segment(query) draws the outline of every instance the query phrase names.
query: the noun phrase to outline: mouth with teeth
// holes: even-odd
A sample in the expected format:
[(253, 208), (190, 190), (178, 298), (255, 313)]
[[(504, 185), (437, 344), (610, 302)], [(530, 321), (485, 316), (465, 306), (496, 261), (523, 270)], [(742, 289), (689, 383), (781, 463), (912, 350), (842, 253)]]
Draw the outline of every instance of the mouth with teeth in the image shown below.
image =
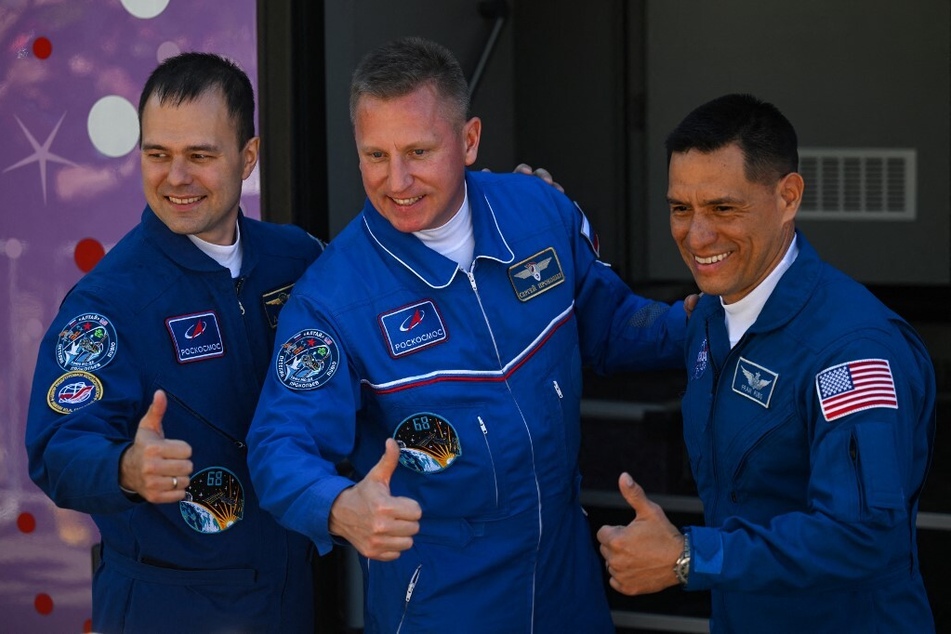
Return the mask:
[(409, 206), (417, 202), (424, 197), (422, 195), (409, 198), (397, 198), (389, 197), (396, 205), (401, 206)]
[(181, 197), (167, 196), (167, 199), (172, 203), (176, 205), (188, 205), (196, 203), (202, 200), (203, 196)]
[(707, 257), (694, 256), (694, 259), (697, 264), (703, 265), (707, 265), (714, 264), (720, 262), (724, 260), (731, 255), (731, 251)]

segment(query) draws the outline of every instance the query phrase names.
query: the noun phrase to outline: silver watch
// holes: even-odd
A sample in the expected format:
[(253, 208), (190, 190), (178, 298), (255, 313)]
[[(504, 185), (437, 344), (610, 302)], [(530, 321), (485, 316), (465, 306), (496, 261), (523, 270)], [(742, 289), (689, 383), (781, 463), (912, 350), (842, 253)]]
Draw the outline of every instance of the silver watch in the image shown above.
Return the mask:
[(682, 553), (675, 563), (673, 570), (680, 585), (683, 586), (687, 585), (689, 575), (691, 558), (690, 537), (690, 532), (684, 534), (684, 543)]

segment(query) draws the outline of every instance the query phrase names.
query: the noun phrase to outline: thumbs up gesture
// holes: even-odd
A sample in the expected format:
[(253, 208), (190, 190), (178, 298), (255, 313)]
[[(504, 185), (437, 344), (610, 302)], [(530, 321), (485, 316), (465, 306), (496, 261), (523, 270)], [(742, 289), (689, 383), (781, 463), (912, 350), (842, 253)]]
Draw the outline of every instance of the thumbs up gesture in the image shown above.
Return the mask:
[(669, 521), (660, 506), (648, 499), (644, 491), (626, 472), (619, 477), (619, 488), (622, 495), (635, 512), (635, 519), (626, 526), (602, 526), (597, 533), (601, 553), (606, 562), (612, 588), (624, 594), (633, 595), (657, 592), (678, 583), (673, 568), (683, 549), (683, 535)]
[(401, 552), (412, 547), (414, 535), (419, 531), (420, 507), (415, 500), (404, 497), (393, 497), (390, 493), (390, 480), (399, 463), (400, 452), (396, 441), (391, 438), (386, 441), (385, 451), (380, 460), (360, 482), (340, 493), (331, 507), (329, 523), (329, 533), (345, 538), (365, 557), (382, 561), (390, 561), (399, 557)]
[(158, 389), (148, 410), (139, 423), (133, 444), (124, 451), (120, 460), (120, 485), (123, 489), (136, 492), (147, 501), (154, 503), (168, 503), (183, 500), (193, 466), (190, 460), (192, 449), (186, 441), (165, 439), (162, 422), (167, 406), (167, 395)]

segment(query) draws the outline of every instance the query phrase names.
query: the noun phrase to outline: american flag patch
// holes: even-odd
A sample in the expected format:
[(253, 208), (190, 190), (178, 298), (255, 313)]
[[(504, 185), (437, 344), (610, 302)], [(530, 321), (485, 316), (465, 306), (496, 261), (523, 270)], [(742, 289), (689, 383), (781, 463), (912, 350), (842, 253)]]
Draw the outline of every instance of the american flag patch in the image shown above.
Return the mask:
[(892, 375), (888, 361), (884, 359), (866, 359), (848, 362), (825, 369), (816, 376), (816, 385), (823, 414), (826, 420), (830, 422), (854, 412), (874, 408), (887, 408), (898, 409), (897, 397)]

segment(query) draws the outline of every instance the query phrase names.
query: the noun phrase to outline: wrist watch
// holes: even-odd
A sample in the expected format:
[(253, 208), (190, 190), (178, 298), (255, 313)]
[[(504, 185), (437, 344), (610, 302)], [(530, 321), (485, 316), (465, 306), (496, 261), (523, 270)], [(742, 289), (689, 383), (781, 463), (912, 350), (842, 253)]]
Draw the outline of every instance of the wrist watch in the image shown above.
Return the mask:
[(690, 537), (690, 533), (688, 532), (683, 535), (684, 539), (683, 549), (682, 553), (675, 563), (673, 570), (680, 585), (683, 586), (687, 585), (689, 575), (691, 558)]

